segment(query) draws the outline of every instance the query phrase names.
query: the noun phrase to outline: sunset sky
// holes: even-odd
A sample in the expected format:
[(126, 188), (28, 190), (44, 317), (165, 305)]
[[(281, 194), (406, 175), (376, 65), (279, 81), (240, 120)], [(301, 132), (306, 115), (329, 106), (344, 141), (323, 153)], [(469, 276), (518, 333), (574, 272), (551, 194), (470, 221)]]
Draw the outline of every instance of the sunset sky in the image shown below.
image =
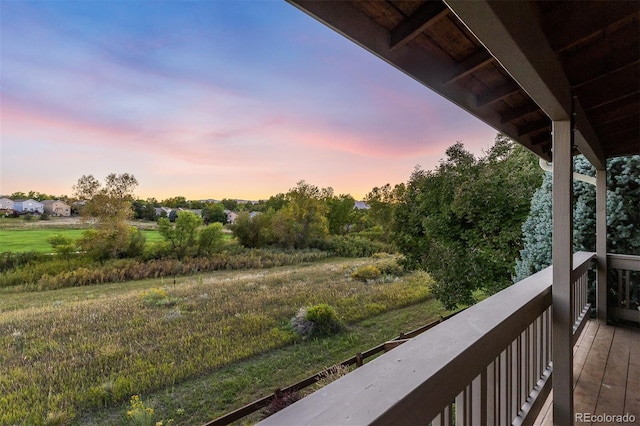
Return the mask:
[(262, 199), (289, 190), (300, 180), (360, 198), (375, 186), (405, 182), (416, 165), (432, 170), (443, 157), (445, 149), (459, 140), (476, 155), (491, 146), (497, 132), (333, 31), (283, 1), (0, 1), (0, 194), (33, 190), (55, 195), (69, 194), (79, 176), (91, 174), (102, 181), (108, 173), (133, 173), (139, 181), (136, 196), (161, 199), (181, 195), (189, 199), (222, 198)]

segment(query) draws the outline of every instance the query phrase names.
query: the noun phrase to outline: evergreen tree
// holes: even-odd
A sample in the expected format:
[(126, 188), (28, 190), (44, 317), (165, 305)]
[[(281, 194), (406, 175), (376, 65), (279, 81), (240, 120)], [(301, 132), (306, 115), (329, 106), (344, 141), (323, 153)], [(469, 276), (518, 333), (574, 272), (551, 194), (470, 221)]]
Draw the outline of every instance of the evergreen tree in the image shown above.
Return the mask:
[[(608, 160), (607, 195), (607, 252), (640, 255), (640, 181), (640, 155), (626, 157), (619, 157)], [(546, 174), (541, 187), (537, 190), (532, 199), (530, 213), (522, 228), (524, 247), (516, 264), (514, 281), (518, 281), (552, 264), (552, 179), (550, 174)], [(574, 181), (574, 250), (595, 251), (595, 186), (579, 181)], [(574, 172), (595, 177), (595, 169), (584, 157), (579, 156), (574, 159)]]

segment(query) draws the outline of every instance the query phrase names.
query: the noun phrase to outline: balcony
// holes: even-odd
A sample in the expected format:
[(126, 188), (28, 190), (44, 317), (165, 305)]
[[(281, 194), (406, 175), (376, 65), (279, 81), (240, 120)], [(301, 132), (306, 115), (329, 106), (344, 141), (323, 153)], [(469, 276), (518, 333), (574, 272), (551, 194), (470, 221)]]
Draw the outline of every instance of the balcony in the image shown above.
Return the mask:
[[(638, 336), (620, 331), (605, 324), (609, 317), (639, 322), (640, 256), (607, 255), (607, 159), (640, 154), (640, 59), (639, 3), (635, 1), (600, 2), (546, 1), (510, 2), (486, 0), (419, 0), (408, 2), (345, 0), (330, 1), (287, 0), (293, 5), (524, 146), (546, 161), (553, 161), (553, 266), (491, 297), (264, 421), (266, 425), (305, 424), (444, 424), (532, 424), (550, 392), (553, 371), (553, 403), (540, 420), (562, 426), (582, 422), (574, 414), (583, 409), (621, 409), (605, 403), (619, 382), (608, 383), (625, 364), (616, 345), (629, 346), (625, 404), (640, 421), (638, 406)], [(579, 152), (596, 168), (596, 253), (573, 253), (572, 157)], [(593, 296), (598, 323), (584, 368), (575, 373), (582, 358), (580, 339), (586, 323), (590, 334), (594, 330), (586, 318), (594, 307), (588, 303), (588, 270), (594, 268), (598, 284)], [(597, 350), (604, 335), (613, 335), (609, 351)], [(592, 402), (584, 406), (585, 396)]]
[[(551, 424), (552, 413), (551, 390), (553, 342), (552, 287), (553, 267), (549, 267), (483, 301), (263, 421), (260, 425), (427, 424), (440, 425)], [(633, 415), (640, 420), (640, 329), (628, 327), (614, 327), (588, 318), (592, 308), (588, 298), (588, 272), (593, 269), (595, 253), (580, 252), (573, 255), (572, 287), (573, 401), (577, 424), (585, 414)], [(610, 260), (611, 266), (627, 277), (638, 276), (631, 272), (640, 270), (640, 256), (624, 256), (624, 263)], [(610, 288), (626, 295), (637, 291), (637, 282), (623, 278), (621, 288)]]

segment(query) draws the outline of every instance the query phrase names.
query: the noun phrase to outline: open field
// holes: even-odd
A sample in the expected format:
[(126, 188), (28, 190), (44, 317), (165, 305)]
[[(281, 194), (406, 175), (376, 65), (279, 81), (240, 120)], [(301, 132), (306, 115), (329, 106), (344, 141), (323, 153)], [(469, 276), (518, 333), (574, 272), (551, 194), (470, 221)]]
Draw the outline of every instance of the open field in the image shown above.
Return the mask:
[[(52, 253), (51, 247), (47, 240), (50, 235), (61, 234), (76, 239), (80, 237), (83, 231), (91, 227), (90, 223), (82, 223), (78, 217), (69, 218), (52, 218), (46, 221), (38, 220), (26, 221), (22, 219), (0, 218), (0, 252), (11, 251), (15, 253), (20, 252), (35, 251), (41, 253)], [(144, 233), (147, 243), (151, 243), (164, 240), (157, 230), (157, 222), (130, 221), (129, 224), (138, 228)], [(229, 231), (225, 231), (225, 240), (230, 240), (234, 237)]]
[[(170, 388), (140, 395), (145, 405), (154, 408), (154, 421), (174, 419), (176, 425), (198, 425), (214, 419), (271, 393), (275, 389), (289, 385), (312, 375), (325, 368), (397, 336), (401, 332), (409, 331), (447, 314), (440, 303), (433, 298), (423, 302), (383, 313), (349, 325), (345, 331), (336, 336), (302, 341), (266, 352), (225, 366), (212, 372), (175, 385)], [(79, 424), (85, 426), (127, 424), (126, 412), (131, 408), (127, 402), (115, 407), (87, 412), (79, 416)], [(261, 418), (258, 411), (242, 420), (236, 424), (253, 424)], [(304, 394), (311, 392), (317, 387), (313, 386), (305, 390)]]
[[(59, 229), (47, 228), (39, 228), (37, 229), (24, 229), (14, 230), (0, 229), (0, 252), (10, 251), (15, 252), (19, 252), (34, 251), (44, 253), (52, 252), (51, 246), (47, 241), (48, 237), (55, 234), (61, 234), (75, 240), (80, 237), (84, 229), (71, 229), (63, 228)], [(161, 236), (156, 230), (143, 230), (147, 243), (163, 240)]]
[[(40, 424), (71, 421), (103, 409), (117, 411), (134, 394), (148, 395), (152, 392), (171, 392), (183, 383), (191, 383), (242, 360), (299, 342), (289, 326), (288, 321), (301, 307), (319, 303), (327, 303), (334, 306), (341, 320), (352, 325), (385, 312), (428, 300), (430, 296), (430, 279), (425, 274), (413, 274), (366, 283), (351, 279), (351, 273), (360, 266), (388, 262), (388, 258), (326, 261), (312, 264), (241, 272), (227, 271), (173, 280), (150, 280), (32, 293), (0, 293), (0, 424)], [(202, 408), (210, 411), (197, 413), (201, 396), (185, 396), (185, 418), (205, 420), (232, 408), (230, 404), (253, 398), (251, 386), (247, 395), (237, 397), (234, 391), (223, 391), (216, 406)], [(342, 332), (336, 339), (357, 339)], [(236, 383), (228, 386), (240, 389), (248, 387)], [(310, 367), (316, 371), (324, 364)]]
[[(61, 234), (75, 239), (79, 238), (84, 230), (90, 228), (91, 224), (83, 224), (76, 218), (60, 218), (49, 221), (24, 221), (13, 219), (6, 219), (0, 220), (0, 252), (10, 251), (15, 252), (21, 252), (34, 251), (42, 253), (52, 252), (50, 244), (46, 241), (48, 237), (55, 234)], [(144, 233), (147, 243), (162, 241), (162, 237), (157, 230), (157, 224), (153, 222), (130, 221), (130, 225), (135, 226)], [(224, 236), (227, 241), (232, 240), (233, 236), (229, 231), (225, 231)]]

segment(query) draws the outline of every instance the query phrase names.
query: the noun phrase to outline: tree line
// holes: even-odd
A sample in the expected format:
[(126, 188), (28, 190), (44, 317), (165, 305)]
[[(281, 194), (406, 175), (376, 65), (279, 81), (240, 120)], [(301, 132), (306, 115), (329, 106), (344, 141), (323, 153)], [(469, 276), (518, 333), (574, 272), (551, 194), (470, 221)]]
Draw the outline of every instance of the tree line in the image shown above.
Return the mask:
[[(355, 200), (348, 194), (335, 194), (332, 188), (323, 188), (301, 181), (286, 193), (275, 195), (240, 212), (233, 225), (229, 226), (239, 244), (248, 248), (320, 249), (341, 256), (364, 256), (380, 251), (400, 252), (406, 269), (425, 269), (435, 278), (433, 293), (448, 308), (473, 303), (478, 293), (492, 294), (549, 265), (551, 249), (551, 216), (550, 177), (539, 168), (537, 156), (502, 135), (497, 135), (494, 144), (483, 155), (476, 157), (459, 142), (448, 148), (444, 158), (433, 171), (416, 167), (406, 183), (375, 187), (363, 198), (370, 208), (362, 211), (354, 208)], [(96, 223), (95, 228), (86, 232), (77, 244), (81, 249), (98, 259), (138, 256), (144, 248), (144, 236), (126, 222), (136, 211), (133, 190), (138, 183), (132, 175), (108, 175), (103, 186), (91, 176), (83, 176), (74, 188), (74, 196), (85, 201), (83, 217)], [(609, 218), (609, 246), (614, 252), (640, 253), (640, 208), (640, 178), (637, 174), (640, 156), (609, 160), (608, 204)], [(181, 197), (174, 197), (171, 206), (202, 207), (203, 218), (188, 211), (179, 211), (173, 221), (165, 217), (158, 219), (158, 228), (165, 241), (162, 256), (178, 258), (208, 256), (220, 249), (223, 232), (222, 220), (213, 220), (209, 212), (234, 206), (232, 200), (205, 206), (194, 204)], [(575, 186), (575, 249), (594, 250), (595, 189), (578, 182)], [(594, 174), (587, 161), (577, 156), (574, 168), (585, 174)]]

